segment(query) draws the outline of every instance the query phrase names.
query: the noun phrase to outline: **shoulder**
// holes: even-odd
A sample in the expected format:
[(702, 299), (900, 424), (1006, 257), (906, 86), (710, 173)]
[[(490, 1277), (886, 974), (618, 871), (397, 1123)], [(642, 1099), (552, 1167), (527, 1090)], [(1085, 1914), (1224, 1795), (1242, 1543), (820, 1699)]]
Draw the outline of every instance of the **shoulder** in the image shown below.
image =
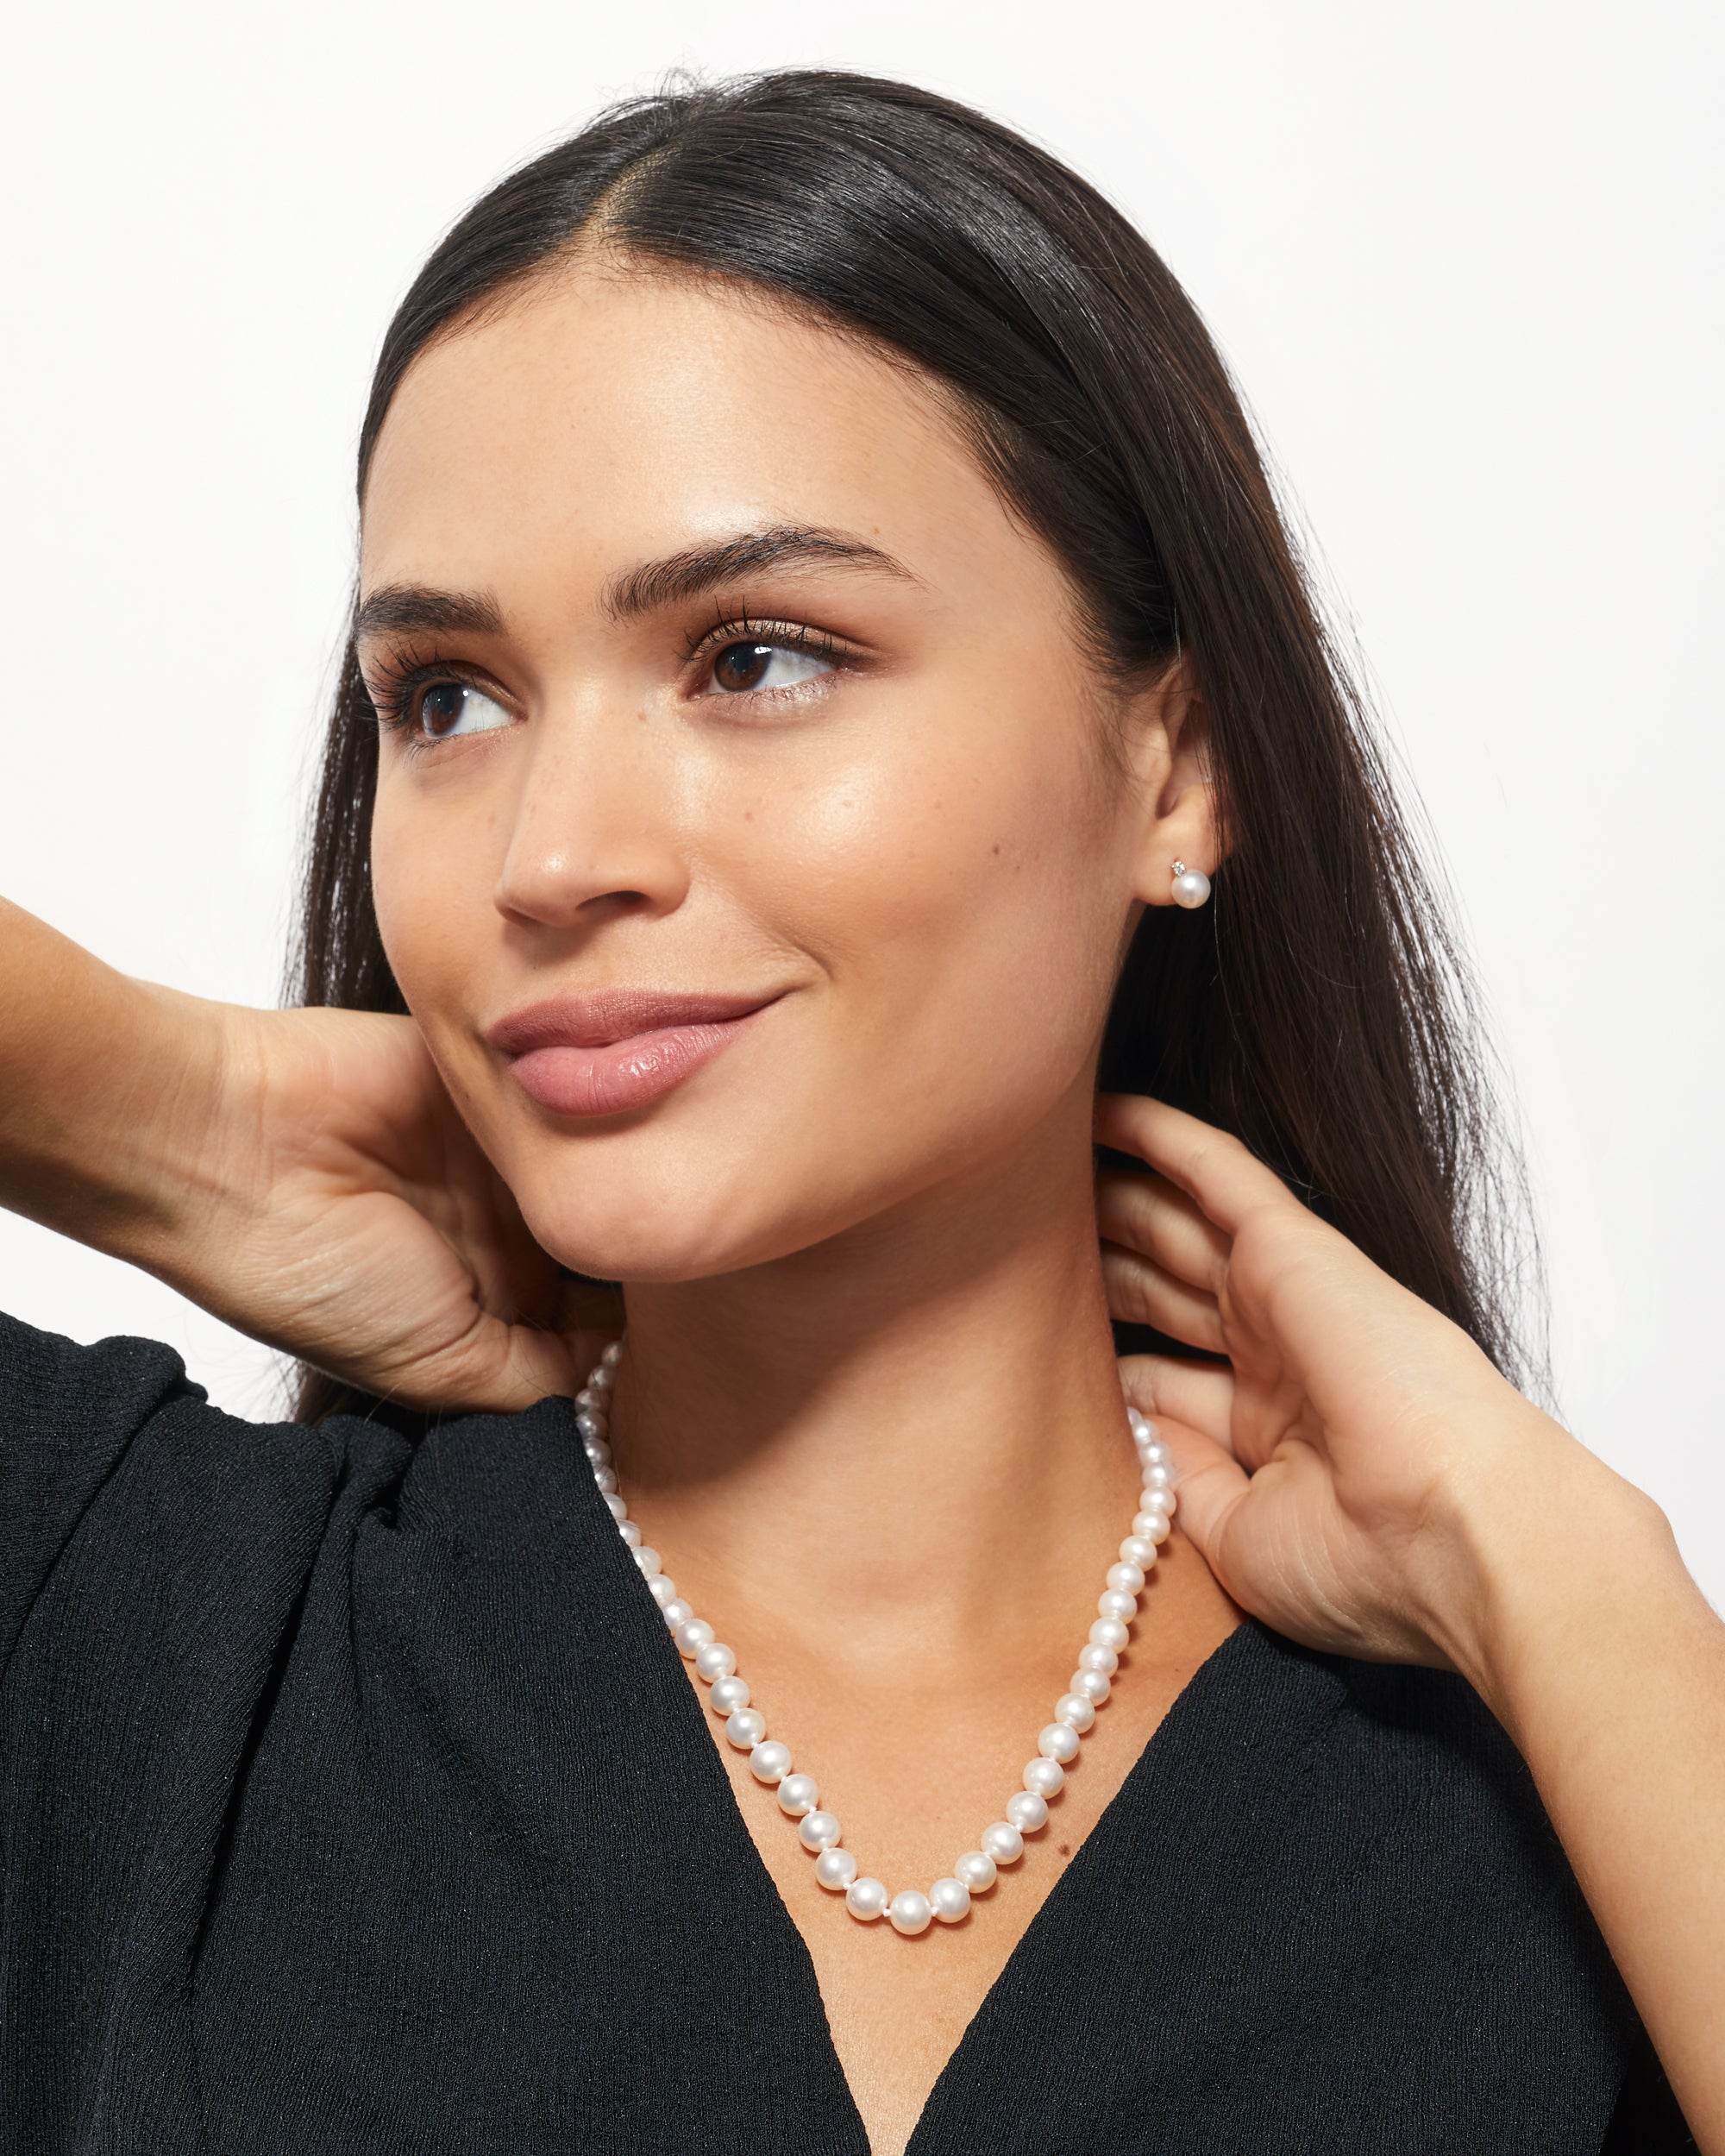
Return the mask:
[(0, 1666), (5, 1665), (31, 1622), (51, 1630), (54, 1611), (190, 1606), (226, 1577), (292, 1575), (310, 1561), (341, 1489), (355, 1480), (378, 1487), (398, 1474), (411, 1448), (395, 1431), (352, 1422), (324, 1427), (242, 1420), (215, 1409), (171, 1348), (150, 1340), (119, 1336), (85, 1345), (0, 1316)]
[[(1485, 2073), (1513, 2056), (1522, 2085), (1588, 2101), (1603, 2117), (1635, 2031), (1634, 2014), (1525, 1763), (1491, 1713), (1459, 1676), (1432, 1669), (1371, 1663), (1308, 1650), (1251, 1620), (1220, 1650), (1208, 1688), (1191, 1687), (1194, 1726), (1187, 1754), (1201, 1769), (1208, 1820), (1230, 1813), (1226, 1867), (1239, 1894), (1280, 1936), (1262, 1961), (1319, 1981), (1385, 2058), (1407, 2057), (1440, 2030)], [(1198, 1777), (1182, 1801), (1197, 1801)]]
[(1590, 1958), (1597, 1942), (1577, 1884), (1527, 1768), (1501, 1725), (1464, 1679), (1446, 1670), (1360, 1660), (1309, 1650), (1253, 1623), (1243, 1658), (1253, 1662), (1270, 1709), (1287, 1715), (1287, 1735), (1297, 1744), (1299, 1776), (1314, 1799), (1321, 1801), (1328, 1833), (1361, 1852), (1385, 1847), (1440, 1892), (1471, 1882), (1473, 1898), (1493, 1894), (1519, 1907), (1526, 1895), (1561, 1910)]

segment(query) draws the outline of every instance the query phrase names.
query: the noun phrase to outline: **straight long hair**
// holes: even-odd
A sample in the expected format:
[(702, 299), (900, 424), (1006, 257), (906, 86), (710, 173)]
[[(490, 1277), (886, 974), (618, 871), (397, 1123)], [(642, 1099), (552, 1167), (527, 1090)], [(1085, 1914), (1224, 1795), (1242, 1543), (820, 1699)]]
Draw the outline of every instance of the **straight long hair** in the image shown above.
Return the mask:
[[(1514, 1380), (1540, 1386), (1544, 1359), (1518, 1339), (1517, 1315), (1537, 1305), (1538, 1250), (1467, 967), (1389, 777), (1368, 708), (1315, 604), (1229, 374), (1192, 303), (1144, 236), (1094, 188), (1040, 148), (976, 111), (906, 85), (839, 72), (786, 71), (667, 91), (621, 104), (498, 184), (453, 227), (411, 286), (385, 336), (360, 437), (359, 492), (396, 388), (425, 347), (592, 246), (640, 267), (744, 284), (909, 362), (940, 386), (1000, 496), (1061, 561), (1079, 602), (1090, 658), (1122, 684), (1183, 657), (1204, 701), (1226, 850), (1206, 908), (1147, 908), (1117, 984), (1102, 1049), (1102, 1085), (1155, 1095), (1236, 1135), (1387, 1272), (1460, 1324)], [(368, 849), (379, 734), (348, 639), (316, 799), (291, 994), (302, 1003), (402, 1012), (373, 910)], [(331, 1379), (304, 1372), (298, 1411), (314, 1420), (344, 1397)], [(1141, 1328), (1119, 1328), (1121, 1346), (1175, 1345)]]

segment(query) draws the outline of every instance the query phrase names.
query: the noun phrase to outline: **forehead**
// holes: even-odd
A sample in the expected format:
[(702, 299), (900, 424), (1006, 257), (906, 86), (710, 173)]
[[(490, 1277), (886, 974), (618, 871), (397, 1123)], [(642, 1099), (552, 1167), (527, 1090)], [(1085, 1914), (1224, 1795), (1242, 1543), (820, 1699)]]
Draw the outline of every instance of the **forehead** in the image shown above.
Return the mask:
[(423, 580), (456, 587), (588, 574), (600, 581), (623, 563), (723, 533), (790, 523), (851, 531), (887, 549), (936, 583), (1046, 576), (1051, 567), (1009, 518), (941, 394), (911, 369), (747, 286), (585, 266), (531, 287), (488, 319), (436, 341), (416, 359), (397, 391), (374, 451), (361, 520), (364, 585)]

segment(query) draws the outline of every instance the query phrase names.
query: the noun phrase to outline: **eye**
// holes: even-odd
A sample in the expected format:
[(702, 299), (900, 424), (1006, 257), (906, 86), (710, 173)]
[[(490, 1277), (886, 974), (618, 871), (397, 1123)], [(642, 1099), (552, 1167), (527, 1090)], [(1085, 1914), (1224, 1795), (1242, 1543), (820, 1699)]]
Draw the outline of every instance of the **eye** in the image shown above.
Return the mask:
[(712, 663), (711, 680), (717, 689), (728, 695), (791, 688), (832, 671), (833, 661), (818, 653), (788, 645), (750, 639), (731, 642), (717, 652)]
[(459, 680), (443, 679), (426, 683), (414, 696), (411, 720), (416, 732), (427, 739), (440, 739), (491, 730), (511, 724), (510, 713), (480, 689)]

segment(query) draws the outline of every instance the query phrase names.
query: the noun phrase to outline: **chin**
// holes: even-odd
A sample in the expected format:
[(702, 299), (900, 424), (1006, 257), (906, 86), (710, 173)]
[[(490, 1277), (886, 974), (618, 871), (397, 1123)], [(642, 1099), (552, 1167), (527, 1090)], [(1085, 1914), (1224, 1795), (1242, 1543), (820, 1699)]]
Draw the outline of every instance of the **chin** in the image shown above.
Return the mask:
[(591, 1174), (588, 1163), (578, 1160), (554, 1174), (537, 1174), (514, 1187), (526, 1223), (538, 1245), (561, 1264), (593, 1278), (627, 1284), (671, 1284), (709, 1278), (769, 1261), (819, 1241), (835, 1226), (784, 1203), (781, 1181), (779, 1204), (762, 1209), (756, 1179), (755, 1202), (727, 1179), (666, 1175), (650, 1179)]

